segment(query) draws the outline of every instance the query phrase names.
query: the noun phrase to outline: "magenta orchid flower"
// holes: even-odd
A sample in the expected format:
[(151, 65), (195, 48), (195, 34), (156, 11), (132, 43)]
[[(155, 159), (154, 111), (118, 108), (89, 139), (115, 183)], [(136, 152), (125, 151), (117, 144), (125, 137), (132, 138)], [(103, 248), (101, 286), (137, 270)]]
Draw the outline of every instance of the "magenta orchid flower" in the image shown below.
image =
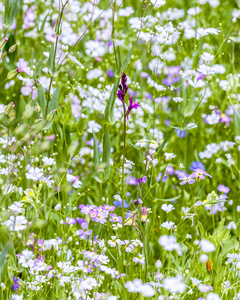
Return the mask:
[[(124, 114), (125, 112), (125, 97), (127, 93), (128, 89), (127, 82), (127, 77), (125, 73), (124, 72), (121, 78), (121, 82), (118, 87), (119, 87), (117, 94), (116, 94), (119, 99), (120, 99), (124, 106)], [(125, 115), (128, 119), (128, 117), (130, 113), (133, 108), (136, 109), (140, 106), (139, 105), (137, 102), (133, 101), (133, 98), (131, 97), (129, 97), (130, 106), (129, 104), (127, 111)]]
[(137, 102), (134, 101), (133, 103), (132, 97), (129, 97), (130, 105), (128, 107), (127, 114), (127, 118), (128, 118), (129, 114), (133, 108), (136, 109), (140, 106), (139, 105)]

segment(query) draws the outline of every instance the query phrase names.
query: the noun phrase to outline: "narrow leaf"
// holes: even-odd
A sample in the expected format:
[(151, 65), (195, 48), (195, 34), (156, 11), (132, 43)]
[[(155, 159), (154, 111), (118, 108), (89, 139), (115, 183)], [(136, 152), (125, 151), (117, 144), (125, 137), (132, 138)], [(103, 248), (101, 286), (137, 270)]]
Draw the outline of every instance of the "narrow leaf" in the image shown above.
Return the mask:
[(93, 131), (94, 147), (93, 161), (94, 165), (94, 172), (93, 176), (98, 182), (102, 182), (101, 181), (99, 177), (98, 164), (99, 166), (99, 153), (97, 141), (95, 133)]
[(114, 107), (116, 96), (117, 91), (119, 82), (119, 80), (114, 83), (112, 91), (106, 107), (105, 110), (105, 121), (106, 121), (112, 125), (115, 123), (114, 112)]
[(57, 108), (58, 100), (59, 96), (59, 92), (60, 88), (59, 85), (54, 92), (52, 97), (49, 103), (47, 110), (47, 115), (55, 109)]
[(180, 198), (182, 196), (180, 195), (172, 198), (164, 199), (159, 199), (159, 198), (154, 200), (154, 202), (158, 201), (171, 202)]
[(18, 10), (18, 0), (12, 0), (10, 6), (9, 21), (9, 25), (12, 25), (16, 14)]
[(40, 86), (38, 90), (38, 94), (37, 101), (41, 109), (42, 115), (43, 113), (43, 118), (45, 119), (46, 112), (46, 108), (47, 102), (45, 96), (44, 91), (41, 85)]
[(102, 162), (107, 165), (106, 166), (104, 169), (104, 177), (103, 181), (105, 182), (108, 178), (110, 173), (110, 148), (111, 148), (110, 144), (110, 140), (108, 130), (108, 128), (106, 128), (103, 138), (103, 155)]
[(130, 61), (132, 51), (131, 47), (130, 50), (129, 50), (127, 55), (121, 67), (121, 74), (123, 74), (127, 68), (128, 65)]
[(54, 54), (54, 45), (52, 44), (49, 54), (49, 59), (48, 57), (47, 65), (48, 69), (50, 72), (51, 73), (53, 72), (53, 68)]

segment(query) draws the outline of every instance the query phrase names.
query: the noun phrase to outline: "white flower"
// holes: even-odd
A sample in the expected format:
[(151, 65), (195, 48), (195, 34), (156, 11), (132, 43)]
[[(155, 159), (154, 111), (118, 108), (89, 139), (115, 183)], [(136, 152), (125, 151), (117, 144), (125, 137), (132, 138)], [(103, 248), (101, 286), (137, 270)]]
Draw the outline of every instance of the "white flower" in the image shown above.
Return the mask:
[(163, 285), (164, 289), (170, 291), (170, 292), (175, 294), (176, 293), (183, 293), (185, 291), (186, 287), (186, 285), (182, 282), (182, 278), (183, 279), (181, 275), (177, 275), (179, 276), (166, 278), (163, 281)]
[(185, 100), (183, 98), (179, 97), (173, 97), (173, 101), (176, 103), (182, 102)]
[(164, 153), (165, 157), (166, 160), (170, 160), (176, 157), (177, 156), (173, 153)]
[(181, 250), (179, 245), (176, 241), (176, 237), (174, 236), (173, 236), (164, 235), (159, 238), (159, 244), (167, 251), (171, 251), (175, 250), (179, 251)]
[(214, 60), (214, 55), (212, 55), (206, 52), (204, 52), (201, 56), (201, 57), (204, 61), (209, 62), (213, 60)]
[(13, 300), (23, 300), (23, 296), (21, 295), (13, 295), (11, 296)]
[(142, 31), (141, 32), (137, 34), (137, 37), (141, 39), (146, 42), (147, 42), (152, 38), (152, 34), (150, 33), (146, 33)]
[(150, 0), (151, 2), (154, 6), (154, 7), (158, 8), (166, 4), (166, 0)]
[(20, 254), (19, 262), (22, 266), (26, 268), (28, 267), (32, 267), (33, 265), (33, 261), (32, 259), (34, 256), (33, 252), (28, 250), (23, 250), (21, 256)]
[(197, 70), (199, 73), (206, 75), (210, 75), (215, 74), (215, 72), (213, 68), (208, 66), (204, 64), (203, 64), (199, 66)]
[(199, 244), (201, 248), (202, 251), (206, 253), (215, 251), (216, 249), (215, 245), (208, 241), (209, 240), (204, 240), (203, 238)]
[(3, 290), (7, 288), (6, 287), (4, 283), (2, 282), (0, 285)]
[(229, 230), (233, 229), (237, 229), (237, 227), (234, 221), (231, 221), (227, 226), (227, 227)]
[(201, 284), (202, 281), (192, 277), (191, 278), (193, 286)]
[(140, 279), (135, 279), (134, 281), (130, 281), (126, 282), (125, 286), (129, 292), (136, 293), (140, 293), (144, 296), (147, 297), (151, 297), (155, 295), (155, 291), (153, 287), (150, 284), (146, 283), (144, 285)]
[(100, 77), (103, 73), (103, 71), (99, 69), (93, 69), (88, 72), (86, 77), (90, 80), (93, 79)]
[(163, 223), (162, 222), (161, 227), (163, 227), (169, 230), (170, 229), (175, 225), (175, 223), (170, 221), (170, 222), (167, 221)]
[(101, 125), (100, 125), (93, 120), (94, 121), (89, 121), (88, 124), (89, 128), (86, 130), (90, 133), (97, 132), (99, 132), (100, 128), (101, 130)]
[(167, 212), (168, 213), (172, 210), (174, 210), (175, 209), (173, 205), (172, 204), (166, 205), (168, 204), (162, 204), (161, 209)]
[(27, 179), (32, 179), (34, 181), (42, 181), (44, 179), (43, 172), (42, 170), (37, 167), (36, 168), (32, 167), (31, 166), (26, 174)]
[(218, 294), (210, 292), (207, 296), (206, 300), (220, 300), (220, 298)]
[(123, 9), (120, 9), (118, 13), (120, 17), (121, 16), (125, 16), (127, 17), (130, 16), (133, 12), (134, 14), (134, 9), (130, 6), (131, 7), (127, 7)]
[(154, 149), (155, 150), (158, 146), (157, 142), (153, 140), (152, 140), (150, 144), (149, 143), (149, 148), (152, 149)]
[(67, 174), (66, 177), (67, 181), (72, 183), (73, 187), (76, 188), (80, 188), (82, 183), (78, 178), (78, 176), (74, 176), (70, 174)]
[(208, 258), (208, 257), (206, 254), (202, 254), (200, 257), (200, 261), (203, 263), (207, 262)]
[(27, 220), (24, 216), (19, 216), (13, 217), (15, 216), (10, 216), (10, 219), (8, 220), (3, 223), (4, 225), (8, 226), (9, 230), (14, 231), (20, 231), (25, 229), (26, 228)]
[(56, 163), (54, 159), (53, 158), (43, 157), (42, 160), (44, 164), (45, 165), (50, 166), (51, 165), (55, 165)]
[(14, 213), (20, 213), (24, 212), (24, 211), (23, 207), (22, 209), (23, 203), (15, 201), (13, 204), (8, 207), (8, 209), (12, 210)]
[(145, 148), (147, 145), (148, 140), (144, 139), (140, 140), (134, 145), (136, 146), (140, 146), (141, 148)]
[(57, 211), (60, 210), (61, 206), (61, 204), (59, 203), (53, 208)]

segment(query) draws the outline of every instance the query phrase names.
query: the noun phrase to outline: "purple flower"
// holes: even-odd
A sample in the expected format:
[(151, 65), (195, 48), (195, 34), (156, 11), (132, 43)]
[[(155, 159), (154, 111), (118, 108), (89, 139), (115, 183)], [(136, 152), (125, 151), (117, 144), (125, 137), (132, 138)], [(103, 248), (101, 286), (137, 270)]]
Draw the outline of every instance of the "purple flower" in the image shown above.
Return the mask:
[(79, 239), (86, 239), (86, 237), (92, 235), (92, 231), (87, 229), (88, 227), (88, 222), (83, 222), (81, 225), (82, 229), (80, 230), (78, 230), (76, 231), (76, 235), (79, 235)]
[(24, 72), (29, 75), (31, 74), (31, 69), (29, 67), (28, 68), (26, 63), (23, 59), (19, 59), (18, 65), (17, 72), (20, 73)]
[(194, 169), (198, 169), (205, 170), (204, 164), (200, 162), (196, 161), (195, 160), (189, 168), (189, 169), (193, 171)]
[(139, 105), (138, 103), (134, 101), (133, 103), (132, 98), (133, 97), (129, 97), (130, 105), (128, 106), (127, 115), (127, 119), (128, 117), (130, 112), (133, 108), (136, 109), (140, 106)]
[(176, 174), (179, 179), (184, 177), (188, 177), (188, 174), (184, 171), (176, 170), (175, 172), (175, 176)]
[(177, 129), (176, 131), (176, 135), (181, 138), (185, 137), (187, 134), (185, 130), (183, 130)]
[(122, 223), (122, 217), (115, 215), (117, 214), (112, 214), (110, 213), (111, 218), (110, 219), (111, 222), (115, 222)]
[(109, 69), (107, 72), (107, 76), (109, 77), (113, 77), (114, 76), (114, 72), (113, 71)]
[(127, 77), (125, 73), (124, 72), (121, 78), (121, 84), (118, 85), (119, 89), (117, 93), (117, 97), (124, 103), (124, 99), (126, 94), (128, 90), (128, 87), (126, 83), (127, 83)]
[(230, 189), (227, 187), (223, 185), (219, 185), (218, 187), (218, 191), (219, 191), (226, 194), (229, 193)]
[(211, 178), (212, 178), (212, 176), (208, 174), (208, 173), (203, 170), (199, 169), (194, 169), (194, 173), (190, 175), (190, 176), (194, 178), (198, 178), (202, 180), (206, 178), (204, 177), (207, 176)]
[(131, 176), (127, 178), (126, 183), (130, 185), (137, 185), (137, 181), (135, 177), (133, 176)]
[[(122, 201), (120, 200), (115, 200), (113, 203), (116, 207), (121, 208), (122, 206)], [(128, 204), (126, 200), (124, 200), (124, 208), (129, 208), (130, 205)]]
[(18, 290), (19, 288), (19, 283), (17, 282), (21, 279), (14, 277), (16, 276), (12, 276), (12, 278), (14, 282), (13, 286), (12, 287), (14, 291)]
[(190, 176), (182, 178), (178, 178), (183, 181), (179, 184), (182, 185), (183, 185), (187, 183), (192, 184), (195, 182), (195, 179), (192, 178), (191, 175)]
[(229, 125), (232, 120), (232, 118), (227, 115), (223, 114), (221, 114), (220, 122), (225, 123), (226, 126), (230, 126)]
[(137, 181), (139, 184), (144, 183), (148, 182), (147, 181), (147, 176), (145, 176), (139, 179), (137, 179)]
[(166, 171), (167, 174), (172, 175), (174, 174), (174, 168), (171, 166), (167, 166), (165, 171)]
[(162, 172), (160, 172), (157, 177), (156, 180), (157, 182), (160, 181), (160, 180), (162, 176)]

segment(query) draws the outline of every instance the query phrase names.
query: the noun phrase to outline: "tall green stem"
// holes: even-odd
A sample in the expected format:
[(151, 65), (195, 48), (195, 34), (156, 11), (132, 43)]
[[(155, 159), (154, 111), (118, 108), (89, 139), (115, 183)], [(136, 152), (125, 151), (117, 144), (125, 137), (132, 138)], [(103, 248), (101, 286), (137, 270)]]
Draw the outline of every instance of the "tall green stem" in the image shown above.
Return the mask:
[(123, 103), (124, 115), (124, 122), (123, 135), (124, 133), (123, 139), (124, 137), (123, 142), (124, 140), (123, 148), (122, 165), (122, 226), (124, 226), (124, 221), (125, 223), (124, 216), (124, 185), (124, 165), (125, 159), (126, 143), (126, 125), (127, 117), (126, 112), (125, 103)]

